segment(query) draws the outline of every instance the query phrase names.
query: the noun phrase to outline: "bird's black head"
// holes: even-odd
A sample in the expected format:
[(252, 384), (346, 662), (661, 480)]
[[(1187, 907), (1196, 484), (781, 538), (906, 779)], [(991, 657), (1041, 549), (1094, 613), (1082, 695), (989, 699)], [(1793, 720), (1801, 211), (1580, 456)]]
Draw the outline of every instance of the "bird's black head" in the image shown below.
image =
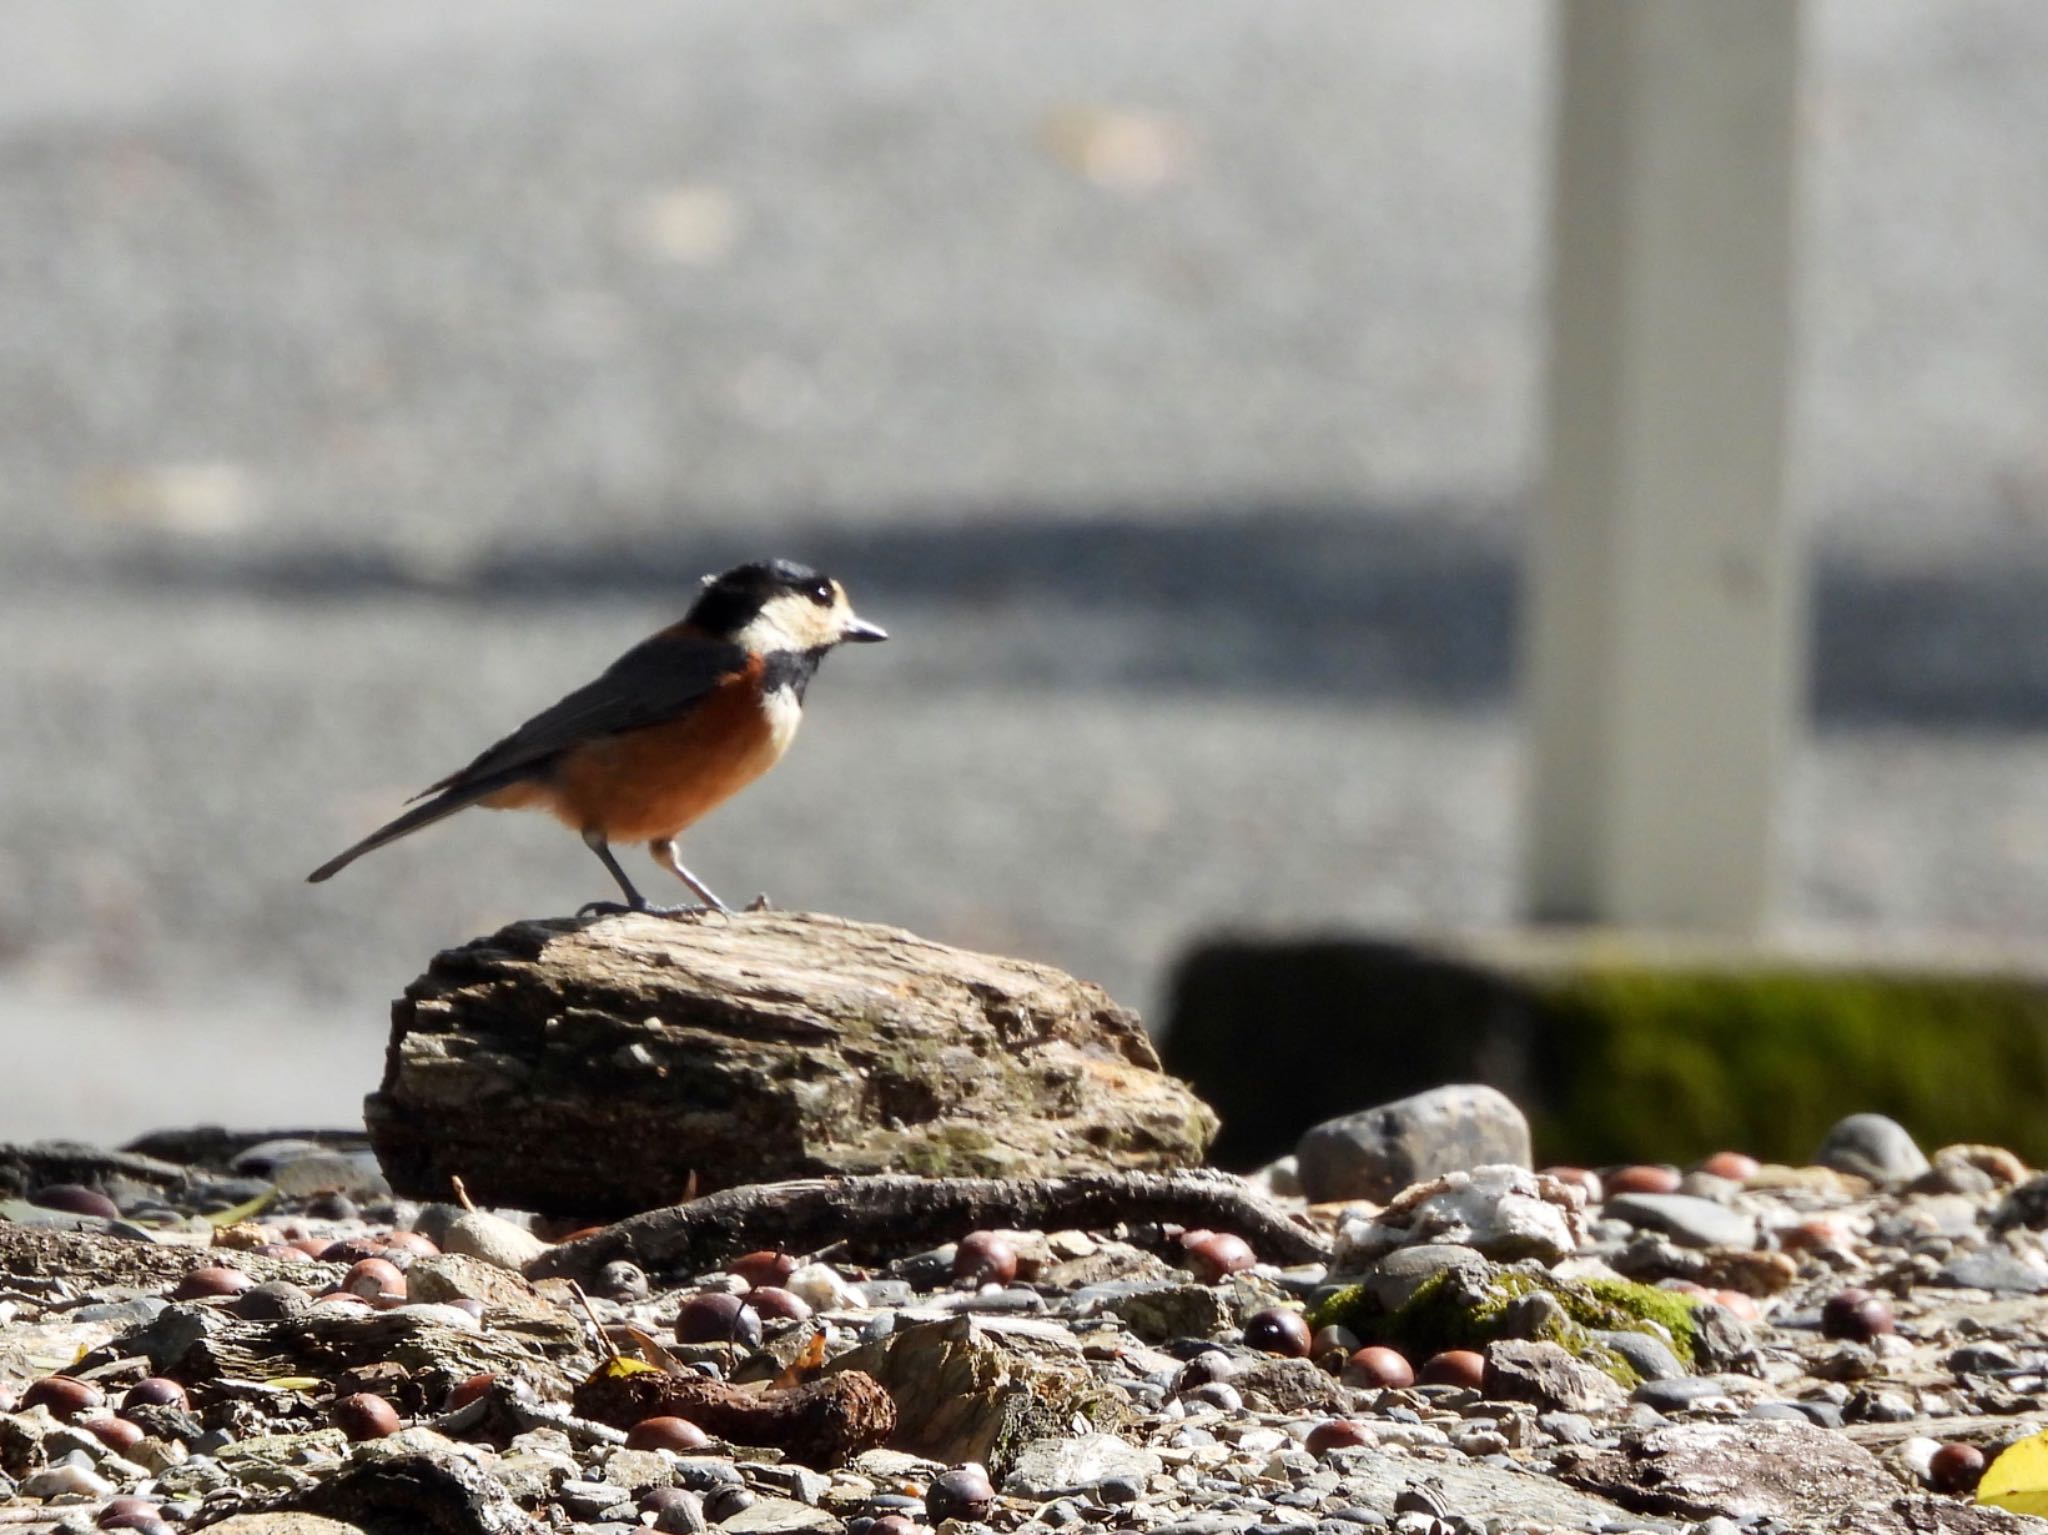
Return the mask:
[(885, 640), (887, 632), (856, 617), (840, 583), (812, 568), (786, 560), (748, 562), (709, 579), (690, 611), (687, 622), (705, 633), (738, 643), (750, 651), (766, 654), (781, 651), (820, 652), (841, 643)]

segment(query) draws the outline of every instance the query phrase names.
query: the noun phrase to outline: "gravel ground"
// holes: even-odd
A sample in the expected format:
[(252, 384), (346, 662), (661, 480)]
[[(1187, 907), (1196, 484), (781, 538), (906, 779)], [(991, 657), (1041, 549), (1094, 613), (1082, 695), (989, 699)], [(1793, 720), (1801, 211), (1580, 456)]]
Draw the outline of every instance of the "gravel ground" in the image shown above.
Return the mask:
[[(1518, 760), (1511, 708), (1514, 566), (1533, 444), (1547, 11), (1534, 5), (1053, 6), (614, 4), (597, 13), (525, 0), (210, 7), (23, 0), (0, 58), (0, 719), (0, 1026), (20, 1067), (0, 1093), (9, 1133), (137, 1129), (273, 1040), (276, 1069), (239, 1118), (347, 1120), (380, 1050), (383, 1002), (444, 942), (604, 893), (588, 855), (544, 823), (470, 816), (307, 891), (302, 872), (680, 608), (697, 573), (763, 551), (828, 563), (898, 642), (831, 662), (792, 760), (691, 840), (692, 864), (722, 890), (844, 911), (1063, 963), (1144, 1006), (1189, 937), (1224, 924), (1490, 924), (1513, 914)], [(1794, 923), (2031, 934), (2048, 914), (2048, 570), (2039, 530), (2048, 513), (2048, 303), (2039, 8), (1861, 2), (1812, 8), (1796, 502), (1820, 541), (1814, 734), (1797, 764), (1787, 906)], [(61, 1090), (89, 1039), (97, 1095)]]

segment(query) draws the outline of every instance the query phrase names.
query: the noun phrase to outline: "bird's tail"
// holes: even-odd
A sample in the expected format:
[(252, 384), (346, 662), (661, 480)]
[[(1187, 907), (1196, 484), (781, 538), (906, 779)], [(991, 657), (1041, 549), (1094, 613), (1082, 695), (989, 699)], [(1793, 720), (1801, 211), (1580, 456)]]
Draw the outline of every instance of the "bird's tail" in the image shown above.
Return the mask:
[(325, 881), (363, 855), (466, 808), (506, 785), (503, 777), (493, 777), (480, 782), (454, 786), (399, 816), (322, 865), (308, 876), (308, 882), (315, 883)]

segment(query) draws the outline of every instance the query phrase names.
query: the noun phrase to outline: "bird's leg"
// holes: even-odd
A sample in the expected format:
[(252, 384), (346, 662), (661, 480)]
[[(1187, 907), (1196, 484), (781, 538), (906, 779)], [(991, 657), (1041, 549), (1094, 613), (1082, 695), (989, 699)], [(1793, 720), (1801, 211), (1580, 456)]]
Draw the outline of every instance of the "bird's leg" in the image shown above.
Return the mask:
[(617, 914), (650, 910), (649, 904), (632, 883), (612, 853), (605, 837), (599, 831), (591, 830), (583, 833), (583, 840), (604, 865), (621, 888), (627, 899), (626, 904), (607, 901), (594, 901), (579, 908), (577, 916)]
[(671, 838), (650, 842), (650, 851), (655, 861), (673, 873), (698, 896), (703, 900), (707, 909), (729, 914), (731, 909), (705, 884), (695, 876), (681, 863), (675, 839)]

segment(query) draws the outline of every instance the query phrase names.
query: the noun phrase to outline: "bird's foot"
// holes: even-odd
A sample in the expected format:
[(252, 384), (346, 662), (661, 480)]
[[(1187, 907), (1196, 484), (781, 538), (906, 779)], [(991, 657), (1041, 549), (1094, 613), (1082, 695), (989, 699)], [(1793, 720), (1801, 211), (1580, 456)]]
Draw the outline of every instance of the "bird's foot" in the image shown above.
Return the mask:
[(764, 893), (759, 893), (743, 908), (745, 912), (754, 913), (769, 912), (776, 909), (768, 896)]
[(575, 916), (579, 919), (595, 916), (625, 915), (641, 909), (621, 902), (606, 900), (597, 900), (585, 904), (577, 909)]
[(715, 916), (726, 918), (732, 914), (724, 905), (707, 905), (649, 906), (642, 909), (648, 914), (674, 920), (694, 919)]

